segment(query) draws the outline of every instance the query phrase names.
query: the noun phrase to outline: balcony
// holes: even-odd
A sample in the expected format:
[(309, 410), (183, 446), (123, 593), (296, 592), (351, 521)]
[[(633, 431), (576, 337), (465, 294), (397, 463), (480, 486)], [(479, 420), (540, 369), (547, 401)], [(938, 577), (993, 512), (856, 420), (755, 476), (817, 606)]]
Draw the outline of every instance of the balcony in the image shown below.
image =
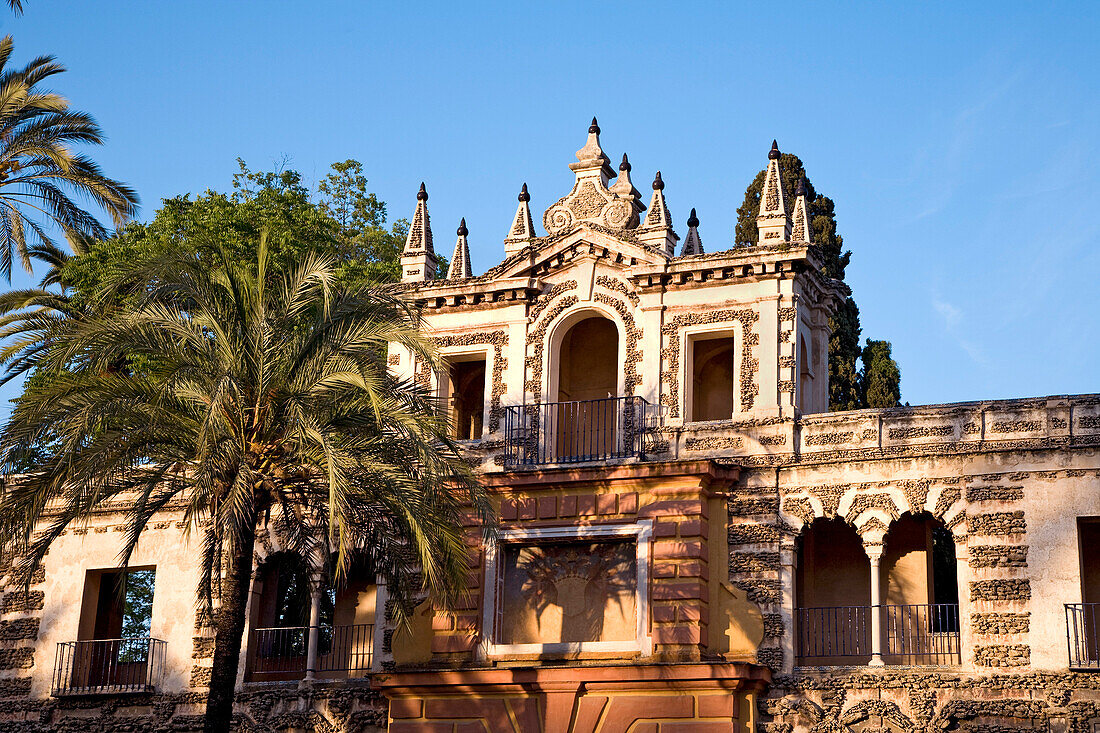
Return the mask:
[[(914, 604), (908, 605), (859, 606), (795, 609), (796, 643), (796, 663), (800, 666), (831, 666), (881, 664), (922, 666), (941, 665), (957, 665), (961, 663), (958, 604)], [(881, 644), (872, 643), (876, 614), (885, 631)]]
[(311, 676), (321, 679), (344, 679), (364, 676), (371, 671), (373, 660), (374, 624), (314, 627), (317, 633), (317, 648), (314, 669), (310, 671), (309, 656), (310, 626), (296, 627), (262, 628), (252, 630), (247, 679), (254, 681), (296, 680)]
[(536, 466), (550, 464), (567, 464), (644, 457), (646, 435), (657, 423), (658, 409), (639, 396), (626, 396), (582, 401), (545, 403), (533, 405), (503, 407), (505, 467)]
[(154, 692), (163, 672), (166, 645), (164, 641), (147, 637), (63, 642), (57, 645), (52, 695), (59, 696)]
[(1065, 604), (1067, 623), (1067, 638), (1069, 653), (1069, 668), (1075, 670), (1100, 670), (1100, 603), (1079, 603), (1077, 604)]

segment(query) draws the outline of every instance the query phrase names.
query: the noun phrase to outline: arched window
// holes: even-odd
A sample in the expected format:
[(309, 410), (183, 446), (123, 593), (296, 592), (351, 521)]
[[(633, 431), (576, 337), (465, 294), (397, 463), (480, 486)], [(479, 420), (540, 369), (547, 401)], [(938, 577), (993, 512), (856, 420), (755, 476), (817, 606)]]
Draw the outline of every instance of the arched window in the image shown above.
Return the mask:
[(616, 455), (616, 432), (618, 425), (618, 331), (613, 322), (603, 317), (595, 316), (581, 320), (569, 328), (560, 343), (558, 361), (557, 408), (548, 416), (555, 424), (548, 427), (554, 437), (555, 455), (559, 461), (593, 460)]
[(796, 639), (797, 663), (805, 666), (867, 664), (871, 657), (870, 632), (870, 610), (871, 566), (859, 536), (854, 528), (839, 518), (829, 519), (820, 518), (811, 523), (799, 539), (797, 550), (796, 593)]

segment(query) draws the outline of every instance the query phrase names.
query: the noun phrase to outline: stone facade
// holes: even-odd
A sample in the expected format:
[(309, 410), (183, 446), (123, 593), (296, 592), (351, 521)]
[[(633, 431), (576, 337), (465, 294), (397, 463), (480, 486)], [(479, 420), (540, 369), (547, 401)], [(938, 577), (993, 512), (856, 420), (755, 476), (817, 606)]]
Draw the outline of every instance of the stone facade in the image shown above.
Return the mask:
[[(486, 545), (472, 524), (469, 593), (456, 608), (422, 607), (407, 626), (395, 629), (378, 613), (371, 668), (354, 679), (254, 681), (242, 654), (239, 706), (243, 730), (390, 730), (623, 731), (1095, 731), (1100, 724), (1100, 674), (1070, 669), (1065, 604), (1088, 601), (1078, 519), (1100, 517), (1100, 396), (1055, 397), (828, 413), (828, 319), (845, 290), (821, 274), (821, 256), (808, 235), (806, 195), (782, 190), (777, 146), (769, 158), (758, 245), (704, 253), (693, 210), (681, 256), (659, 173), (646, 208), (624, 156), (617, 175), (602, 149), (595, 119), (573, 165), (574, 186), (544, 210), (545, 237), (535, 235), (530, 194), (524, 186), (500, 264), (472, 277), (464, 221), (448, 279), (430, 279), (435, 262), (426, 192), (421, 190), (402, 263), (407, 293), (422, 304), (427, 329), (445, 361), (484, 361), (482, 431), (464, 444), (493, 498), (501, 521), (499, 537)], [(157, 569), (150, 635), (165, 641), (164, 671), (152, 692), (53, 697), (55, 648), (84, 635), (88, 572), (114, 567), (122, 526), (121, 507), (110, 508), (61, 536), (28, 590), (5, 585), (0, 600), (0, 721), (4, 730), (195, 730), (213, 649), (209, 630), (193, 612), (197, 571), (177, 509), (155, 522), (131, 565)], [(815, 664), (805, 645), (822, 634), (805, 621), (823, 608), (805, 602), (812, 584), (850, 572), (841, 600), (859, 637), (855, 654)], [(577, 571), (578, 546), (628, 542), (638, 561), (600, 573)], [(448, 379), (393, 346), (386, 360), (391, 370), (451, 395)], [(950, 608), (950, 620), (910, 622), (908, 643), (950, 642), (946, 656), (893, 648), (903, 626), (931, 606)], [(508, 584), (523, 552), (573, 558)], [(539, 621), (518, 642), (502, 632), (515, 604), (528, 604)], [(593, 318), (608, 326), (606, 343), (573, 345), (572, 329)], [(263, 536), (256, 567), (281, 552), (277, 532)], [(823, 528), (849, 540), (850, 558), (839, 545), (811, 540)], [(715, 397), (729, 409), (717, 419), (694, 419)], [(925, 548), (902, 551), (904, 527), (911, 527)], [(607, 608), (589, 627), (575, 620), (599, 602)], [(946, 601), (936, 580), (947, 568), (956, 594)], [(614, 636), (623, 618), (637, 621), (636, 632)], [(716, 368), (703, 357), (724, 354)]]

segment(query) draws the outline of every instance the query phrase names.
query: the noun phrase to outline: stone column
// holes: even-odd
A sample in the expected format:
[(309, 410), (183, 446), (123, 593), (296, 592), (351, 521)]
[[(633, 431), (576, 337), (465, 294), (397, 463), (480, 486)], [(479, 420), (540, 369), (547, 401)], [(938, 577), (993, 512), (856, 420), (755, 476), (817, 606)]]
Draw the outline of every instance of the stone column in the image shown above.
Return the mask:
[(885, 609), (882, 604), (881, 583), (881, 566), (882, 552), (879, 547), (868, 551), (871, 566), (870, 587), (871, 642), (871, 666), (883, 666), (884, 662), (882, 658), (883, 634), (883, 616)]
[(319, 640), (320, 607), (322, 591), (322, 577), (320, 572), (314, 572), (311, 577), (311, 585), (310, 610), (307, 643), (306, 674), (304, 679), (309, 680), (315, 679), (317, 663)]

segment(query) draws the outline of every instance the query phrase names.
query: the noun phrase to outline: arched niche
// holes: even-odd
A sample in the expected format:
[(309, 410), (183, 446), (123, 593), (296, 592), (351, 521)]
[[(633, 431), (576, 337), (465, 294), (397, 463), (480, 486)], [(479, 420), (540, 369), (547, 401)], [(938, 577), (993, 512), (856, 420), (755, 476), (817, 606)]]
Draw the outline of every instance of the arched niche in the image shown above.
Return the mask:
[(871, 658), (871, 565), (857, 530), (839, 518), (818, 518), (806, 526), (797, 543), (795, 623), (796, 664), (809, 666), (867, 664)]

